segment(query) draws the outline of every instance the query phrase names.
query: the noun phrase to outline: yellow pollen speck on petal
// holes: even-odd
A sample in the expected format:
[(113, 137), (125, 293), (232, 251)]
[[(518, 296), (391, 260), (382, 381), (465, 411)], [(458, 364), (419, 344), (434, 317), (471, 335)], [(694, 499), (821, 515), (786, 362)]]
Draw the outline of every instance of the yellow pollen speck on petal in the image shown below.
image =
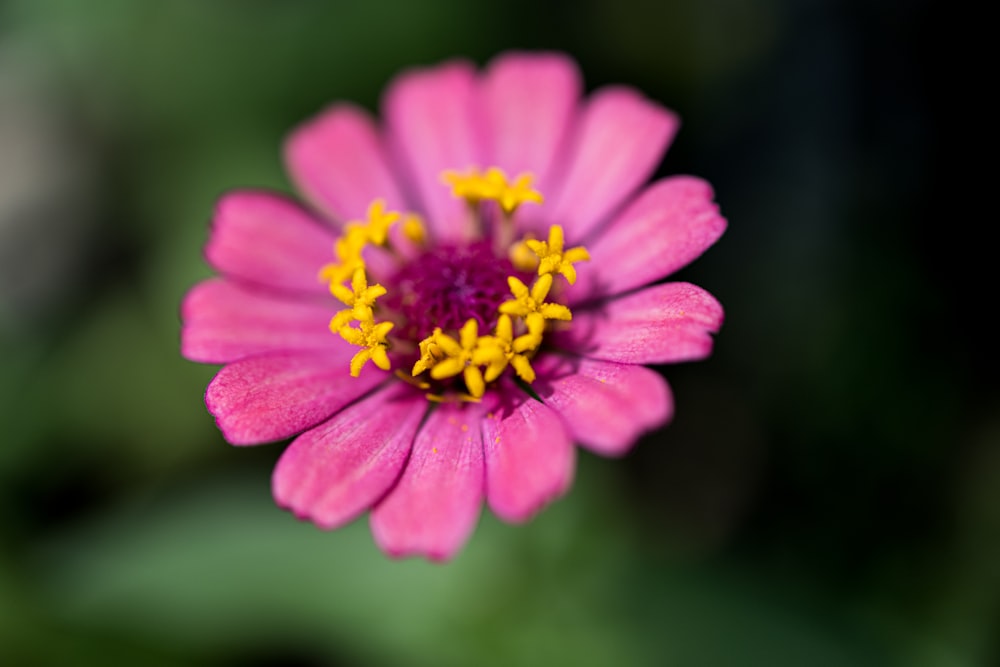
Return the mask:
[(432, 448), (432, 453), (436, 454), (438, 453), (438, 449), (435, 447)]

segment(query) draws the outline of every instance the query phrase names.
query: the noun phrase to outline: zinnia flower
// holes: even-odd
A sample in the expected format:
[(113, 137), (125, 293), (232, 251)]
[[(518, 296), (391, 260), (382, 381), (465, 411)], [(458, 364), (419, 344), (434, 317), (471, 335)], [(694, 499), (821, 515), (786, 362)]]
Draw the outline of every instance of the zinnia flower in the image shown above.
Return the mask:
[(217, 204), (206, 259), (222, 275), (193, 287), (183, 303), (182, 352), (189, 360), (225, 364), (207, 388), (205, 404), (232, 445), (258, 444), (296, 436), (281, 457), (272, 476), (276, 502), (325, 529), (341, 526), (368, 510), (375, 540), (386, 553), (447, 560), (461, 548), (474, 528), (484, 499), (498, 518), (523, 522), (571, 485), (576, 443), (607, 457), (624, 454), (642, 433), (666, 424), (673, 412), (671, 393), (660, 375), (642, 365), (704, 359), (723, 318), (720, 304), (705, 290), (683, 282), (655, 283), (693, 260), (718, 239), (725, 227), (708, 184), (694, 177), (670, 177), (643, 187), (679, 127), (675, 114), (626, 87), (606, 87), (583, 99), (576, 65), (564, 55), (510, 53), (499, 56), (481, 73), (463, 61), (404, 73), (392, 82), (384, 97), (382, 126), (357, 107), (337, 103), (295, 130), (284, 145), (287, 168), (308, 207), (273, 192), (242, 190), (229, 193)]

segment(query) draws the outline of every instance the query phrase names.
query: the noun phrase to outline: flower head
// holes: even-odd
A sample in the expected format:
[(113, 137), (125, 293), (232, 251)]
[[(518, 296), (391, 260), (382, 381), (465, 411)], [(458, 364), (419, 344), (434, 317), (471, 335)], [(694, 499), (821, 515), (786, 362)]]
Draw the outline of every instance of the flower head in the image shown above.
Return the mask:
[(673, 412), (665, 380), (644, 366), (707, 357), (723, 316), (717, 300), (693, 284), (658, 281), (694, 259), (715, 242), (726, 228), (707, 183), (692, 177), (671, 177), (643, 187), (678, 128), (675, 115), (630, 89), (610, 86), (583, 99), (576, 64), (562, 55), (510, 53), (499, 56), (481, 73), (462, 61), (405, 73), (391, 83), (383, 102), (384, 131), (364, 111), (336, 104), (292, 132), (286, 145), (286, 166), (310, 208), (266, 191), (236, 191), (218, 204), (206, 255), (221, 276), (193, 287), (183, 305), (182, 353), (194, 361), (225, 364), (206, 391), (206, 404), (232, 444), (256, 444), (296, 436), (274, 469), (273, 490), (277, 503), (325, 528), (339, 527), (369, 509), (376, 542), (389, 554), (449, 559), (471, 534), (484, 501), (504, 521), (524, 521), (568, 488), (574, 468), (573, 442), (610, 457), (626, 452), (642, 432), (664, 425)]

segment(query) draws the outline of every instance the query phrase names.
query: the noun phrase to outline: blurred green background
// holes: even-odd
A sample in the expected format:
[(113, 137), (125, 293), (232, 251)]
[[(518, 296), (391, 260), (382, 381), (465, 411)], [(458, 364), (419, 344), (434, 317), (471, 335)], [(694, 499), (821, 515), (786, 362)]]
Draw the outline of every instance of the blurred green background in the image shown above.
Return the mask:
[[(971, 236), (947, 182), (938, 71), (942, 23), (928, 2), (773, 0), (509, 2), (411, 2), (0, 0), (0, 663), (7, 665), (392, 665), (965, 666), (997, 664), (1000, 599), (1000, 409), (995, 362), (979, 355), (996, 337), (977, 325), (975, 285), (986, 276), (990, 250)], [(201, 401), (213, 370), (178, 357), (178, 304), (186, 289), (209, 273), (200, 256), (214, 199), (239, 185), (289, 189), (278, 151), (287, 131), (330, 101), (346, 98), (375, 109), (381, 89), (399, 69), (461, 55), (481, 63), (508, 48), (556, 48), (579, 59), (588, 87), (627, 82), (679, 112), (685, 124), (660, 173), (695, 173), (712, 181), (730, 228), (719, 244), (679, 276), (710, 289), (725, 305), (728, 317), (710, 361), (662, 369), (677, 394), (677, 418), (619, 462), (582, 454), (572, 492), (524, 527), (506, 526), (487, 514), (461, 556), (448, 566), (389, 560), (376, 550), (364, 520), (327, 534), (274, 507), (268, 481), (282, 445), (237, 450), (223, 443)]]

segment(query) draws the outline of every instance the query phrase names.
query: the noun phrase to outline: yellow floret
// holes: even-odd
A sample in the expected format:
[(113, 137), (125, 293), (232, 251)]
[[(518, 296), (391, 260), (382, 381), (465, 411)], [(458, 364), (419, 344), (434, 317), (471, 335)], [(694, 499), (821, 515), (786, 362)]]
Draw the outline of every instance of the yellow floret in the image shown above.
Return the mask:
[(539, 258), (538, 271), (539, 275), (558, 273), (564, 275), (570, 284), (574, 284), (576, 280), (576, 270), (573, 264), (582, 261), (590, 260), (589, 252), (582, 246), (575, 247), (564, 251), (564, 238), (562, 226), (557, 225), (550, 226), (548, 241), (526, 240), (525, 243)]
[[(368, 286), (366, 272), (361, 268), (354, 270), (350, 289), (339, 283), (331, 283), (330, 288), (331, 293), (339, 300), (350, 308), (337, 313), (331, 323), (331, 329), (337, 331), (352, 320), (369, 321), (373, 319), (373, 309), (376, 299), (386, 294), (387, 290), (380, 284)], [(333, 323), (340, 321), (341, 325), (335, 328)]]
[(451, 186), (453, 196), (465, 199), (473, 204), (486, 200), (496, 201), (506, 214), (510, 214), (525, 202), (542, 203), (543, 199), (541, 193), (531, 187), (533, 176), (528, 173), (521, 174), (512, 182), (508, 180), (506, 174), (498, 167), (491, 167), (483, 173), (472, 167), (466, 174), (450, 170), (443, 172), (442, 181)]
[(492, 357), (493, 351), (481, 344), (483, 338), (478, 335), (478, 322), (474, 319), (469, 319), (460, 331), (458, 341), (446, 334), (441, 333), (436, 336), (435, 342), (442, 356), (431, 368), (430, 374), (433, 379), (441, 380), (461, 374), (471, 397), (479, 399), (485, 392), (485, 381), (480, 367), (486, 365)]
[(553, 280), (551, 274), (546, 274), (539, 277), (530, 290), (525, 284), (515, 277), (508, 277), (508, 283), (514, 299), (503, 302), (499, 307), (500, 313), (524, 318), (530, 329), (531, 323), (528, 319), (547, 319), (568, 320), (572, 319), (571, 311), (565, 305), (553, 303), (545, 303), (545, 299), (551, 288)]
[(532, 249), (528, 246), (528, 242), (534, 238), (530, 236), (511, 245), (508, 251), (508, 259), (515, 268), (521, 271), (532, 272), (538, 267), (539, 263), (538, 257)]
[(402, 217), (399, 212), (385, 210), (385, 201), (381, 199), (376, 199), (370, 205), (367, 211), (365, 221), (349, 223), (347, 227), (348, 232), (355, 232), (363, 234), (366, 240), (376, 245), (385, 245), (391, 225), (398, 221)]
[(482, 344), (484, 348), (492, 348), (492, 354), (486, 369), (484, 379), (488, 383), (498, 378), (509, 363), (520, 378), (529, 383), (533, 382), (536, 376), (530, 364), (529, 358), (525, 353), (533, 351), (541, 344), (544, 327), (544, 319), (535, 318), (527, 333), (514, 338), (513, 333), (513, 324), (510, 316), (503, 314), (498, 320), (495, 334)]
[(414, 213), (409, 213), (404, 217), (402, 230), (404, 235), (411, 241), (418, 245), (423, 245), (426, 240), (426, 230), (422, 217)]
[(370, 320), (360, 322), (359, 328), (347, 326), (341, 328), (338, 332), (346, 342), (364, 348), (355, 354), (350, 363), (350, 372), (352, 377), (358, 377), (364, 365), (371, 359), (382, 370), (390, 370), (391, 365), (386, 350), (388, 343), (386, 337), (395, 324), (391, 322), (376, 323)]
[(411, 373), (414, 377), (429, 369), (446, 356), (438, 343), (438, 337), (442, 335), (442, 330), (438, 327), (427, 337), (419, 342), (419, 347), (420, 357), (414, 365)]

